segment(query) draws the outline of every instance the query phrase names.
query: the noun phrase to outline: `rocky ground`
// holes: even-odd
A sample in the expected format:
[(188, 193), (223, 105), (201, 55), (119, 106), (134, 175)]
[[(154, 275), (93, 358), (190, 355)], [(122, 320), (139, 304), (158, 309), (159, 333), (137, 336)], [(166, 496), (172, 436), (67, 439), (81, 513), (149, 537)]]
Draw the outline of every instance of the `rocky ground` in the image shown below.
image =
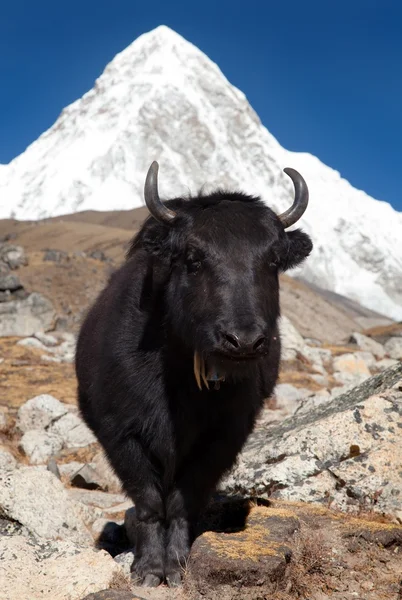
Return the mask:
[[(315, 304), (318, 325), (300, 325), (302, 312), (287, 310), (281, 321), (283, 357), (279, 382), (233, 471), (225, 477), (202, 522), (179, 590), (138, 588), (129, 576), (135, 550), (133, 528), (134, 506), (123, 494), (95, 439), (80, 419), (76, 407), (73, 363), (76, 330), (82, 312), (103, 284), (114, 262), (107, 249), (111, 238), (104, 237), (101, 251), (87, 245), (77, 251), (38, 246), (27, 251), (12, 238), (0, 243), (0, 600), (52, 598), (58, 600), (206, 599), (289, 600), (296, 598), (350, 600), (402, 599), (402, 325), (372, 322), (375, 326), (365, 332), (355, 313), (346, 314), (320, 297)], [(307, 296), (301, 282), (288, 285), (301, 307)], [(344, 316), (342, 336), (335, 325)], [(326, 319), (333, 318), (331, 326), (325, 328)]]

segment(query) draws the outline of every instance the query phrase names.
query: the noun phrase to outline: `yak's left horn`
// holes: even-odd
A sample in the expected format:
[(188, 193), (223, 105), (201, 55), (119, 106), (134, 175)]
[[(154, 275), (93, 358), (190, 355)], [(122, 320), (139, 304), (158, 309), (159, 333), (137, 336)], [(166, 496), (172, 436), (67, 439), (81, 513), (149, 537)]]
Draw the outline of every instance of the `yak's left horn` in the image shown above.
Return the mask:
[(307, 185), (303, 177), (295, 169), (289, 168), (285, 168), (284, 171), (292, 180), (295, 188), (295, 198), (291, 207), (283, 213), (278, 216), (285, 228), (289, 227), (298, 221), (304, 213), (307, 207), (309, 198), (309, 193)]
[(176, 213), (166, 207), (160, 199), (158, 191), (158, 173), (159, 165), (155, 160), (149, 168), (146, 178), (144, 189), (144, 195), (146, 204), (149, 211), (154, 218), (161, 222), (171, 224), (176, 217)]

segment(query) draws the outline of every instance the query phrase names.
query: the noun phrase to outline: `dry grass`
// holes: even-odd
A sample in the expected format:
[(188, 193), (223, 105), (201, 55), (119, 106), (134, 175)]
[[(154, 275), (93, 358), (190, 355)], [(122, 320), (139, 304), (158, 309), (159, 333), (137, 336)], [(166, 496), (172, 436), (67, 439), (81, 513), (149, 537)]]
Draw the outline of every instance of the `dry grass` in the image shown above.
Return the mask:
[(76, 402), (76, 380), (73, 364), (48, 362), (41, 359), (42, 351), (17, 345), (18, 338), (0, 338), (0, 356), (5, 359), (0, 365), (0, 404), (12, 408), (17, 408), (32, 397), (44, 393), (53, 395), (61, 401), (72, 404)]
[(308, 593), (313, 589), (319, 586), (323, 588), (325, 584), (326, 575), (331, 564), (331, 549), (322, 531), (318, 530), (314, 530), (302, 526), (295, 536), (292, 561), (290, 567), (287, 589), (287, 593), (292, 593), (293, 597), (298, 597), (305, 598)]
[(131, 591), (131, 580), (123, 571), (119, 571), (114, 573), (111, 580), (109, 584), (109, 589), (127, 591)]

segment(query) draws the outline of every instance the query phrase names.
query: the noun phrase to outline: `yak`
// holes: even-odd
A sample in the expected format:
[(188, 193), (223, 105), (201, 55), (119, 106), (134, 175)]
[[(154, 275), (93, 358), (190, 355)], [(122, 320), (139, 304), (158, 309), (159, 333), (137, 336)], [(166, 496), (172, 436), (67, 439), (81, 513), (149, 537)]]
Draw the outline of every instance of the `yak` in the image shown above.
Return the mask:
[(278, 328), (279, 308), (279, 273), (303, 263), (313, 249), (310, 237), (299, 229), (285, 230), (300, 219), (307, 207), (309, 194), (306, 182), (295, 169), (283, 169), (293, 182), (295, 193), (293, 205), (279, 216), (260, 197), (219, 189), (213, 193), (161, 201), (158, 190), (158, 162), (152, 162), (145, 179), (144, 196), (149, 215), (132, 241), (122, 266), (115, 271), (85, 317), (78, 336), (75, 365), (78, 383), (78, 403), (82, 417), (96, 436), (127, 494), (135, 503), (136, 519), (135, 529), (136, 541), (132, 575), (145, 586), (156, 586), (165, 581), (170, 586), (180, 585), (182, 568), (188, 558), (198, 521), (223, 475), (232, 467), (252, 430), (266, 398), (270, 396), (277, 382), (281, 350)]

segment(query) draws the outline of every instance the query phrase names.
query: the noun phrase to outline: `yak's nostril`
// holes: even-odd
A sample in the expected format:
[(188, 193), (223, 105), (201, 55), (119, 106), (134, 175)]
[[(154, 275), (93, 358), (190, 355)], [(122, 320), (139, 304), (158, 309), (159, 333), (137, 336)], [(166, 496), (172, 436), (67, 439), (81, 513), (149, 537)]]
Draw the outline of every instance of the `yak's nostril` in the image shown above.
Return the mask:
[(263, 344), (265, 340), (265, 336), (261, 335), (254, 343), (253, 345), (253, 349), (256, 350)]
[(233, 334), (226, 333), (225, 332), (224, 337), (228, 343), (230, 343), (233, 347), (238, 348), (240, 347), (239, 339), (237, 335)]

